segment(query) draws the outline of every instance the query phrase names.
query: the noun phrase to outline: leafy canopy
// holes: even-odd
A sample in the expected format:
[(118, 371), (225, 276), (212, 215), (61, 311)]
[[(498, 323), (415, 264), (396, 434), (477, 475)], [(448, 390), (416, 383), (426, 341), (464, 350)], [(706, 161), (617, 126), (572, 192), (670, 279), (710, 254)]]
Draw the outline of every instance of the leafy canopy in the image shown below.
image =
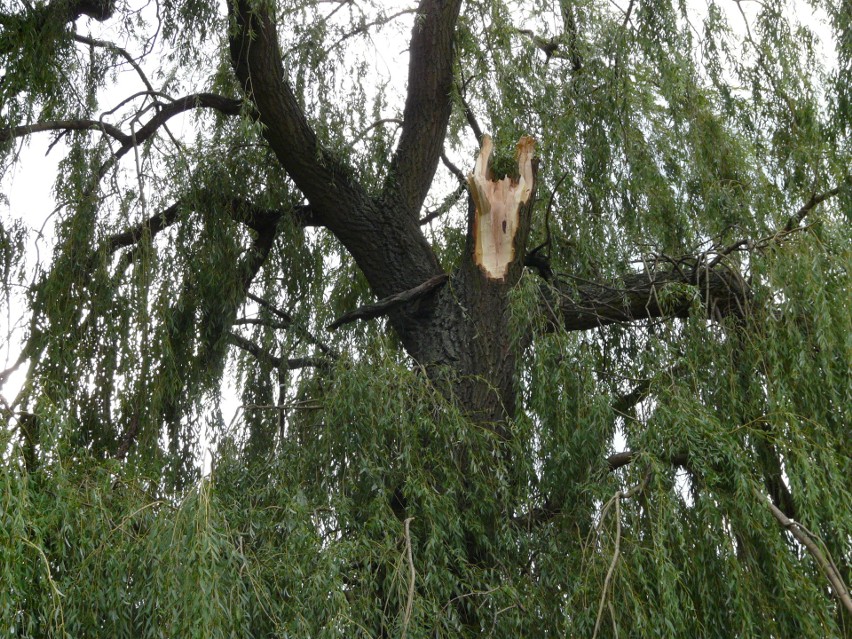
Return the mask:
[[(409, 354), (395, 324), (381, 318), (328, 330), (335, 318), (377, 299), (376, 288), (352, 255), (353, 237), (324, 222), (301, 177), (271, 143), (274, 132), (235, 68), (233, 46), (243, 12), (274, 18), (286, 85), (318, 144), (304, 164), (334, 171), (328, 190), (356, 181), (368, 196), (381, 198), (401, 175), (392, 159), (407, 130), (409, 77), (409, 39), (442, 2), (389, 6), (369, 1), (180, 2), (131, 3), (0, 0), (0, 169), (11, 186), (19, 163), (38, 163), (27, 146), (39, 135), (61, 159), (53, 187), (56, 210), (31, 212), (16, 196), (0, 216), (0, 265), (9, 365), (1, 375), (3, 426), (0, 437), (0, 626), (16, 637), (437, 636), (848, 637), (852, 619), (836, 583), (850, 583), (852, 504), (852, 296), (849, 283), (852, 140), (852, 16), (844, 2), (466, 1), (453, 29), (451, 108), (439, 164), (417, 223), (442, 269), (451, 272), (469, 259), (465, 185), (483, 132), (500, 145), (497, 172), (511, 173), (511, 146), (522, 134), (534, 136), (539, 165), (526, 272), (510, 293), (506, 352), (517, 356), (511, 378), (518, 405), (498, 431), (472, 420), (461, 400)], [(622, 300), (658, 277), (666, 279), (628, 313), (612, 310)], [(731, 305), (713, 304), (709, 286), (722, 280), (740, 291)], [(595, 321), (571, 323), (571, 306), (595, 312)], [(222, 387), (238, 395), (237, 416)]]

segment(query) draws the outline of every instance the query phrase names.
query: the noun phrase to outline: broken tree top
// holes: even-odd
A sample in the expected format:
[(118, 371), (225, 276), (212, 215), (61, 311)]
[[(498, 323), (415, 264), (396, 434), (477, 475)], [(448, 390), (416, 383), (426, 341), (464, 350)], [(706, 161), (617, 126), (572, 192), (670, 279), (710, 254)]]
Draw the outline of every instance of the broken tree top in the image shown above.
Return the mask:
[(504, 279), (515, 256), (515, 236), (520, 223), (520, 208), (529, 201), (532, 192), (534, 178), (533, 157), (535, 141), (529, 136), (522, 137), (516, 146), (516, 158), (518, 162), (518, 178), (505, 177), (498, 180), (492, 179), (490, 165), (493, 143), (489, 135), (483, 135), (481, 150), (473, 173), (467, 177), (476, 211), (473, 229), (476, 262), (491, 279)]

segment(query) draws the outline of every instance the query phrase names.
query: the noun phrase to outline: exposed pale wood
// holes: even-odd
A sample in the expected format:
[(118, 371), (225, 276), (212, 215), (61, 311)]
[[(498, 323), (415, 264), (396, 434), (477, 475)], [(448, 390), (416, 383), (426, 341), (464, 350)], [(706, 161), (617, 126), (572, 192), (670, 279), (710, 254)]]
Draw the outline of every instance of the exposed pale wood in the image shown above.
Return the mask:
[(528, 202), (533, 189), (534, 173), (533, 162), (534, 140), (528, 136), (522, 137), (516, 147), (519, 176), (517, 180), (507, 177), (497, 180), (491, 179), (490, 158), (493, 151), (493, 143), (489, 135), (483, 135), (482, 147), (473, 173), (467, 178), (476, 210), (476, 216), (473, 228), (474, 240), (474, 259), (491, 279), (505, 279), (509, 266), (515, 258), (515, 235), (520, 225), (519, 214), (522, 205)]

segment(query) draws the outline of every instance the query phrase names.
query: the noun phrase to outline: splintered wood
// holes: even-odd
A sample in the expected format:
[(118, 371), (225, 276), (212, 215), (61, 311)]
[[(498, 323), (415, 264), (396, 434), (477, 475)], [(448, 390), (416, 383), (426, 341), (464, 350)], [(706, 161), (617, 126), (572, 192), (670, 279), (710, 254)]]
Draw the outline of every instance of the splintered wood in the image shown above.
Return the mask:
[(467, 177), (476, 210), (473, 230), (476, 262), (490, 279), (504, 279), (515, 256), (515, 235), (519, 225), (519, 209), (529, 200), (533, 185), (533, 161), (534, 141), (530, 136), (521, 137), (516, 147), (519, 177), (517, 181), (508, 177), (498, 180), (491, 179), (490, 156), (493, 150), (492, 139), (485, 134), (482, 141), (482, 147), (473, 173)]

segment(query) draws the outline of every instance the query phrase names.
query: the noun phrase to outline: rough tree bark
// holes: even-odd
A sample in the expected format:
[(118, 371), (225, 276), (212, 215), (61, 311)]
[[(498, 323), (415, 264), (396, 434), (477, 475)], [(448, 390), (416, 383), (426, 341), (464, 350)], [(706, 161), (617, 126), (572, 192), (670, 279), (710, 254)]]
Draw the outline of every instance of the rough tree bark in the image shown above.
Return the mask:
[[(242, 0), (229, 5), (237, 29), (230, 40), (233, 66), (264, 127), (265, 137), (284, 168), (309, 201), (314, 220), (332, 232), (351, 253), (377, 298), (389, 298), (446, 275), (418, 225), (420, 210), (433, 179), (442, 150), (451, 107), (453, 33), (461, 1), (421, 0), (411, 37), (408, 87), (401, 135), (383, 191), (376, 197), (370, 197), (348, 170), (345, 161), (321, 147), (290, 87), (282, 64), (274, 21), (265, 7)], [(507, 326), (507, 292), (516, 284), (523, 269), (533, 198), (532, 139), (519, 142), (520, 183), (490, 182), (487, 167), (492, 142), (486, 137), (476, 171), (470, 179), (472, 201), (465, 259), (449, 276), (447, 285), (408, 303), (393, 305), (387, 317), (411, 358), (441, 379), (454, 378), (453, 397), (473, 420), (496, 424), (515, 414), (514, 357), (509, 348)], [(560, 283), (550, 289), (542, 305), (554, 323), (575, 330), (646, 317), (687, 316), (691, 302), (688, 296), (664, 309), (657, 300), (660, 287), (675, 283), (701, 285), (718, 311), (731, 312), (741, 295), (743, 287), (718, 273), (676, 268), (653, 275), (635, 274), (612, 286), (589, 284), (570, 289)], [(504, 209), (510, 200), (521, 207), (516, 219)], [(504, 245), (494, 239), (505, 234), (511, 241)]]

